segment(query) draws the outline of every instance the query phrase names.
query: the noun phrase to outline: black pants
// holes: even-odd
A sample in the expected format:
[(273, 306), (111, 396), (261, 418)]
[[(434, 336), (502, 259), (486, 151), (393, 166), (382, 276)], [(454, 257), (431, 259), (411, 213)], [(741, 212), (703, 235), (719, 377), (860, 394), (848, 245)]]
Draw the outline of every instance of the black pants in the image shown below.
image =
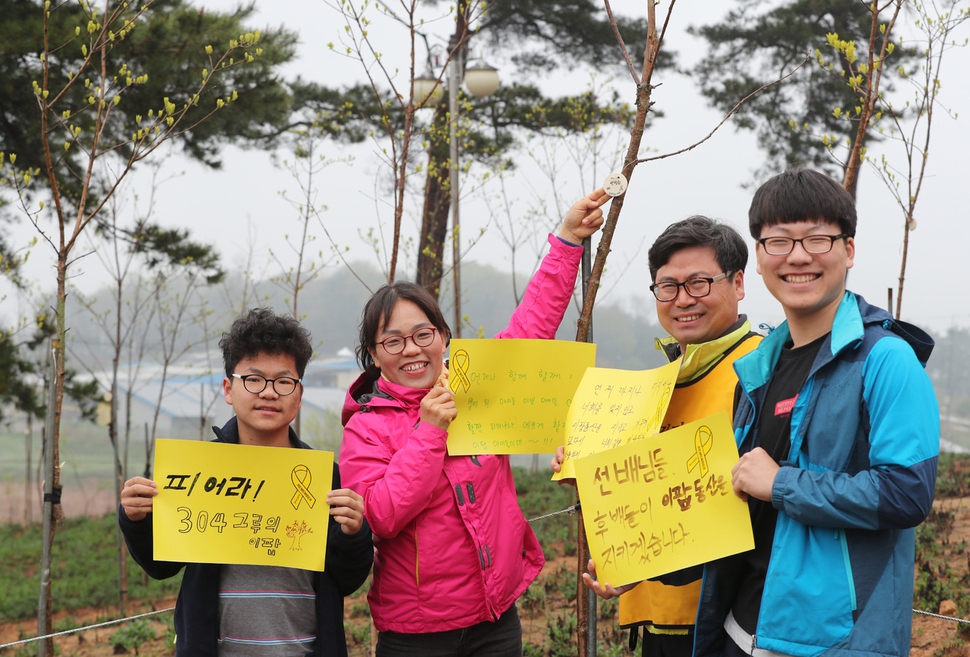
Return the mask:
[(642, 657), (691, 657), (693, 651), (694, 635), (693, 627), (688, 634), (673, 635), (669, 634), (653, 634), (643, 628), (641, 636), (642, 644)]
[(495, 622), (482, 622), (467, 628), (439, 632), (419, 634), (409, 634), (393, 632), (379, 632), (376, 650), (377, 657), (521, 657), (522, 653), (522, 629), (515, 604)]

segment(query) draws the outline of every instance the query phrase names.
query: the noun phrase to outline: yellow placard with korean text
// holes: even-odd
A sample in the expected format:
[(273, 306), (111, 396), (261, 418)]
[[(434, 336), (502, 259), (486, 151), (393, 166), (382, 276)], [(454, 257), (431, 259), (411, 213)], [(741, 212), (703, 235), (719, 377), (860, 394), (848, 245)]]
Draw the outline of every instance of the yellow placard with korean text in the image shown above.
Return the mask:
[(158, 493), (153, 502), (153, 526), (154, 558), (165, 561), (283, 566), (318, 571), (324, 570), (330, 509), (325, 499), (332, 486), (333, 454), (325, 451), (161, 439), (156, 442), (154, 472)]
[(576, 478), (590, 554), (596, 565), (598, 579), (617, 586), (639, 581), (752, 549), (754, 545), (748, 505), (733, 493), (730, 471), (739, 458), (734, 436), (726, 411), (664, 432), (647, 439), (575, 460)]
[(575, 477), (574, 468), (575, 459), (632, 442), (641, 441), (657, 433), (660, 429), (675, 386), (681, 361), (679, 359), (660, 367), (639, 371), (598, 368), (591, 368), (587, 370), (575, 394), (566, 419), (565, 451), (565, 458), (560, 472), (553, 475), (553, 480)]
[(515, 339), (453, 339), (450, 344), (449, 385), (454, 393), (458, 411), (457, 419), (450, 425), (447, 446), (451, 455), (552, 453), (564, 442), (566, 415), (576, 389), (586, 370), (595, 365), (596, 344), (553, 340)]

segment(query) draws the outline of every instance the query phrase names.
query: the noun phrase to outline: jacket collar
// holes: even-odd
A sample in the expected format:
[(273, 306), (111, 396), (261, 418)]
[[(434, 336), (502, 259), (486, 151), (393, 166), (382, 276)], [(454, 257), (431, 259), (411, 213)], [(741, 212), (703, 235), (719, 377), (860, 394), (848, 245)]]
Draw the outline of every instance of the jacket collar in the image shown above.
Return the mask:
[(422, 400), (427, 393), (428, 389), (411, 388), (390, 382), (380, 376), (375, 372), (364, 371), (350, 387), (347, 392), (341, 414), (341, 421), (344, 426), (354, 414), (369, 406), (397, 406), (405, 409), (419, 407)]
[[(829, 335), (823, 343), (812, 367), (812, 372), (833, 359), (845, 350), (856, 346), (864, 338), (865, 324), (882, 323), (893, 320), (887, 311), (870, 305), (850, 291), (846, 291), (837, 309)], [(735, 369), (745, 389), (750, 391), (766, 384), (770, 378), (784, 348), (791, 340), (787, 320), (769, 333), (756, 350), (736, 361)]]
[(420, 388), (415, 388), (393, 383), (382, 377), (379, 377), (376, 382), (375, 391), (384, 396), (397, 401), (406, 408), (420, 406), (421, 402), (428, 393), (430, 389)]
[[(741, 314), (736, 322), (720, 338), (699, 344), (688, 344), (678, 375), (677, 384), (687, 383), (702, 376), (716, 365), (721, 359), (726, 351), (750, 332), (750, 323), (745, 314)], [(655, 343), (656, 348), (663, 351), (670, 363), (681, 357), (681, 349), (675, 338), (669, 336), (665, 338), (656, 338)]]
[[(223, 427), (212, 426), (213, 433), (216, 435), (216, 442), (222, 442), (232, 444), (239, 444), (238, 421), (237, 417), (233, 416)], [(290, 447), (297, 448), (310, 449), (310, 447), (299, 439), (291, 425), (288, 429)]]

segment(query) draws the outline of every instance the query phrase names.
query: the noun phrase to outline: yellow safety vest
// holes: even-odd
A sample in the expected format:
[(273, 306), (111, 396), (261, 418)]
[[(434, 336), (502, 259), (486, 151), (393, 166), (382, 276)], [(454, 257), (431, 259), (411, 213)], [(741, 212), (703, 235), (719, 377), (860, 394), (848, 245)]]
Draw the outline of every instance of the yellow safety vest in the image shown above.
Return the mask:
[[(701, 345), (688, 345), (688, 350), (662, 426), (663, 430), (677, 427), (725, 410), (732, 415), (737, 377), (733, 369), (734, 361), (755, 349), (762, 337), (750, 333), (749, 323), (745, 322), (741, 327), (717, 340)], [(669, 586), (657, 581), (644, 581), (620, 597), (619, 621), (622, 628), (644, 625), (653, 633), (682, 633), (695, 624), (701, 584), (701, 580), (682, 586)]]

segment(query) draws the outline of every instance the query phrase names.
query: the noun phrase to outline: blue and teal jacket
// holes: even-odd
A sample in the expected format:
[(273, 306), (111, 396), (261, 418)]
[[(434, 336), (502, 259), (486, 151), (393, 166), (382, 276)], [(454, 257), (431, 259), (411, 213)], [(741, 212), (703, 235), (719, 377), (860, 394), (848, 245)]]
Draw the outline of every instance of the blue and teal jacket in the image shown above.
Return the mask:
[[(930, 513), (934, 494), (939, 446), (939, 412), (936, 397), (924, 367), (934, 341), (917, 327), (893, 320), (889, 313), (846, 291), (836, 314), (831, 332), (822, 345), (796, 401), (791, 418), (791, 448), (774, 481), (771, 502), (778, 516), (754, 642), (756, 648), (802, 657), (821, 655), (909, 655), (914, 572), (915, 527)], [(790, 333), (785, 323), (763, 340), (758, 349), (734, 363), (741, 387), (734, 423), (737, 443), (742, 454), (758, 446), (758, 422), (768, 383)], [(736, 593), (737, 573), (728, 559), (706, 564), (695, 637), (695, 657), (721, 654), (727, 638), (723, 625)]]

